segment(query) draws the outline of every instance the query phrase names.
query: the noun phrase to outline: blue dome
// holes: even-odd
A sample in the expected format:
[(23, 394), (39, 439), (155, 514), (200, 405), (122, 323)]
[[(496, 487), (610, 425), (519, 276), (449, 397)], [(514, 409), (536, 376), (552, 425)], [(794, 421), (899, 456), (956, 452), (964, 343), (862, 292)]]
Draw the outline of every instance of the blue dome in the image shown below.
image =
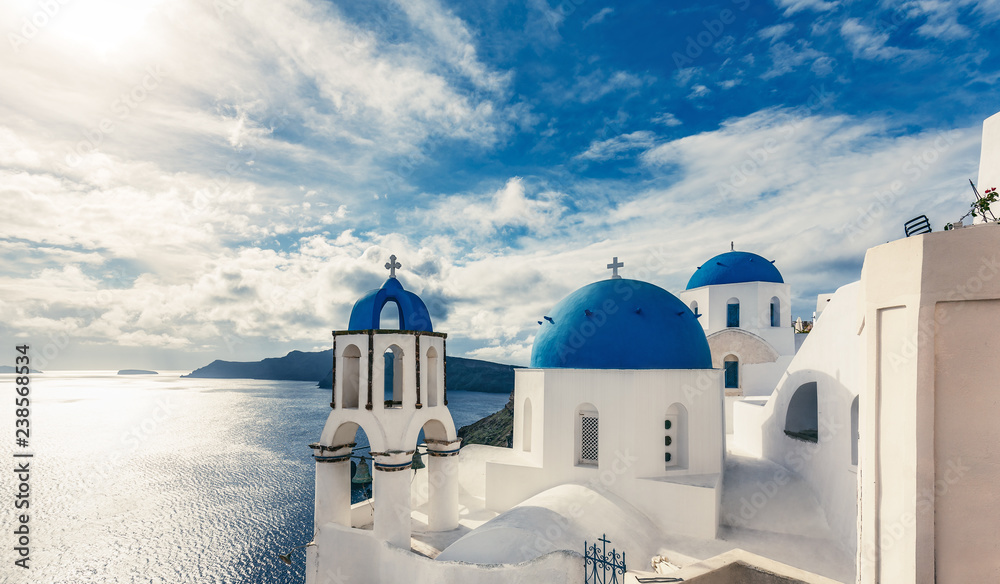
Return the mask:
[(780, 273), (771, 261), (753, 253), (733, 251), (714, 256), (697, 269), (688, 282), (686, 290), (712, 285), (752, 282), (763, 282), (784, 283)]
[(349, 323), (349, 330), (363, 330), (380, 329), (380, 313), (387, 302), (395, 302), (399, 310), (399, 326), (401, 330), (432, 332), (432, 324), (430, 316), (422, 300), (415, 294), (405, 290), (395, 277), (390, 277), (380, 289), (372, 290), (356, 302), (352, 310)]
[(645, 282), (627, 279), (608, 279), (584, 286), (562, 299), (542, 321), (532, 347), (531, 368), (627, 369), (707, 369), (712, 367), (711, 354), (704, 331), (697, 318), (683, 302), (662, 288)]

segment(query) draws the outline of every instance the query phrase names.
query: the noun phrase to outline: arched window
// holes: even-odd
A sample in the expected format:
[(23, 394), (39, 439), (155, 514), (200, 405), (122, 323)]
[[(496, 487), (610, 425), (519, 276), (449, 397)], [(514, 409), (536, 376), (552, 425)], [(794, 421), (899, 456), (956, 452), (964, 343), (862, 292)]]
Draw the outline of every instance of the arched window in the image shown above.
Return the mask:
[(856, 396), (852, 402), (851, 411), (851, 464), (857, 467), (859, 458), (859, 396)]
[(735, 355), (729, 354), (724, 359), (724, 371), (725, 389), (737, 389), (740, 387), (739, 382), (739, 360)]
[(692, 301), (690, 305), (690, 308), (692, 312), (696, 315), (700, 314), (699, 313), (698, 311), (699, 309), (697, 301)]
[(524, 402), (522, 413), (522, 427), (521, 438), (522, 450), (525, 452), (531, 452), (532, 432), (532, 407), (530, 398), (526, 398)]
[(810, 382), (802, 385), (795, 391), (788, 405), (784, 430), (787, 435), (793, 438), (811, 442), (818, 442), (818, 409), (817, 382)]
[(770, 322), (772, 327), (777, 327), (781, 326), (780, 304), (780, 300), (776, 297), (772, 297), (770, 304)]
[(441, 393), (440, 382), (441, 376), (438, 369), (439, 365), (438, 353), (434, 347), (430, 347), (427, 351), (426, 355), (427, 373), (427, 380), (426, 397), (428, 407), (434, 407), (438, 405), (439, 394)]
[(599, 459), (599, 416), (597, 408), (590, 404), (585, 404), (577, 408), (576, 425), (577, 465), (597, 466)]
[(341, 369), (341, 393), (342, 407), (345, 408), (357, 409), (360, 401), (360, 361), (361, 353), (358, 347), (352, 344), (346, 347), (343, 353)]
[(397, 407), (402, 407), (403, 368), (402, 365), (403, 353), (401, 348), (396, 345), (392, 345), (384, 352), (384, 407), (388, 408)]
[(688, 417), (686, 408), (682, 404), (676, 403), (669, 407), (664, 418), (664, 462), (666, 470), (681, 468), (687, 468), (688, 462)]
[(378, 328), (381, 330), (400, 330), (400, 308), (396, 301), (390, 300), (383, 305), (380, 314)]
[[(324, 501), (317, 500), (317, 506), (322, 505), (329, 506), (331, 514), (335, 521), (347, 527), (359, 527), (372, 524), (373, 518), (352, 517), (349, 505), (370, 499), (372, 495), (372, 486), (370, 470), (370, 461), (365, 463), (366, 469), (358, 474), (361, 458), (369, 455), (370, 445), (367, 434), (359, 425), (353, 422), (344, 422), (335, 432), (332, 444), (343, 444), (354, 443), (358, 445), (354, 455), (358, 457), (342, 463), (333, 463), (322, 465), (324, 471), (331, 472), (327, 475), (331, 480), (327, 487), (337, 491), (344, 490), (350, 493), (350, 497), (324, 497)], [(350, 480), (356, 476), (361, 480), (366, 476), (368, 480), (355, 483)], [(317, 467), (317, 481), (319, 481), (321, 468)], [(343, 463), (346, 467), (339, 467)], [(335, 468), (341, 472), (336, 473)]]
[(736, 298), (732, 298), (727, 301), (727, 327), (740, 327), (740, 301)]

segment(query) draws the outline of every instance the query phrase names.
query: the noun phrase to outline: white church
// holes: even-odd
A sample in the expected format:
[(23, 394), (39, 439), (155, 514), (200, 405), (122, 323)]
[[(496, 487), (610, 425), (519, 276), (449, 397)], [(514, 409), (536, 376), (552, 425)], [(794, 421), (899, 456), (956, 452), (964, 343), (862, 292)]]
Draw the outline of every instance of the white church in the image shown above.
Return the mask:
[[(513, 448), (461, 444), (447, 406), (445, 386), (446, 334), (434, 331), (427, 308), (394, 274), (400, 263), (389, 257), (390, 278), (355, 304), (347, 329), (333, 332), (334, 378), (329, 417), (313, 450), (316, 466), (315, 535), (307, 550), (307, 583), (750, 582), (964, 583), (1000, 581), (1000, 451), (1000, 383), (996, 368), (1000, 340), (1000, 225), (983, 223), (901, 239), (867, 250), (860, 280), (819, 298), (813, 332), (796, 335), (791, 322), (791, 290), (773, 261), (756, 254), (732, 249), (708, 260), (693, 272), (685, 290), (675, 295), (651, 283), (630, 279), (616, 257), (607, 279), (583, 285), (540, 316), (529, 367), (515, 371)], [(979, 185), (1000, 185), (1000, 114), (985, 121)], [(399, 309), (399, 329), (382, 329), (379, 315), (388, 303)], [(371, 499), (351, 504), (351, 486), (371, 480)], [(371, 448), (360, 455), (354, 440), (360, 427)]]

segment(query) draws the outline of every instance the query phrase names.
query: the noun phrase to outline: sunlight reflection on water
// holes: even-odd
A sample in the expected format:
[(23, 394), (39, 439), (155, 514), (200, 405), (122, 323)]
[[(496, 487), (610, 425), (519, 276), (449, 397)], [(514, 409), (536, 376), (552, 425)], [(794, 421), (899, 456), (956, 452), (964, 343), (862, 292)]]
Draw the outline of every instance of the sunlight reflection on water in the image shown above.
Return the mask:
[[(292, 566), (284, 565), (276, 556), (311, 540), (314, 493), (314, 465), (308, 444), (317, 440), (328, 413), (328, 392), (309, 382), (202, 379), (180, 379), (177, 371), (154, 376), (118, 376), (113, 372), (65, 372), (32, 376), (31, 448), (31, 574), (11, 573), (12, 555), (0, 572), (3, 582), (92, 583), (304, 583), (304, 552), (296, 551)], [(457, 427), (504, 407), (507, 395), (455, 392), (448, 396)], [(12, 446), (5, 439), (2, 454), (11, 461)], [(12, 525), (12, 509), (3, 524)]]

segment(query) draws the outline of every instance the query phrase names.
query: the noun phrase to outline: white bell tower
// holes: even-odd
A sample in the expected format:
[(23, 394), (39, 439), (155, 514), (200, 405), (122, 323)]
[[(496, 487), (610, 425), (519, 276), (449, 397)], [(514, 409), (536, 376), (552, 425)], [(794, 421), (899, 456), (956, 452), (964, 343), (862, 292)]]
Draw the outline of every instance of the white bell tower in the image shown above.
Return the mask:
[[(411, 526), (411, 467), (422, 429), (428, 457), (428, 530), (443, 531), (458, 528), (458, 492), (457, 459), (460, 443), (447, 404), (445, 384), (446, 334), (433, 332), (428, 311), (418, 296), (403, 289), (394, 272), (400, 265), (393, 254), (386, 266), (391, 275), (381, 288), (369, 292), (354, 305), (348, 330), (333, 331), (333, 381), (330, 413), (318, 443), (312, 445), (316, 462), (315, 534), (327, 529), (347, 528), (359, 536), (373, 537), (410, 550)], [(372, 461), (373, 495), (370, 505), (375, 511), (361, 520), (351, 507), (351, 457), (357, 458), (355, 439), (358, 428), (364, 429), (370, 444), (370, 454), (360, 458)], [(310, 550), (309, 559), (321, 574), (335, 562), (335, 552), (318, 546)], [(381, 310), (391, 302), (399, 309), (399, 330), (380, 328)], [(355, 505), (368, 510), (369, 501)]]

